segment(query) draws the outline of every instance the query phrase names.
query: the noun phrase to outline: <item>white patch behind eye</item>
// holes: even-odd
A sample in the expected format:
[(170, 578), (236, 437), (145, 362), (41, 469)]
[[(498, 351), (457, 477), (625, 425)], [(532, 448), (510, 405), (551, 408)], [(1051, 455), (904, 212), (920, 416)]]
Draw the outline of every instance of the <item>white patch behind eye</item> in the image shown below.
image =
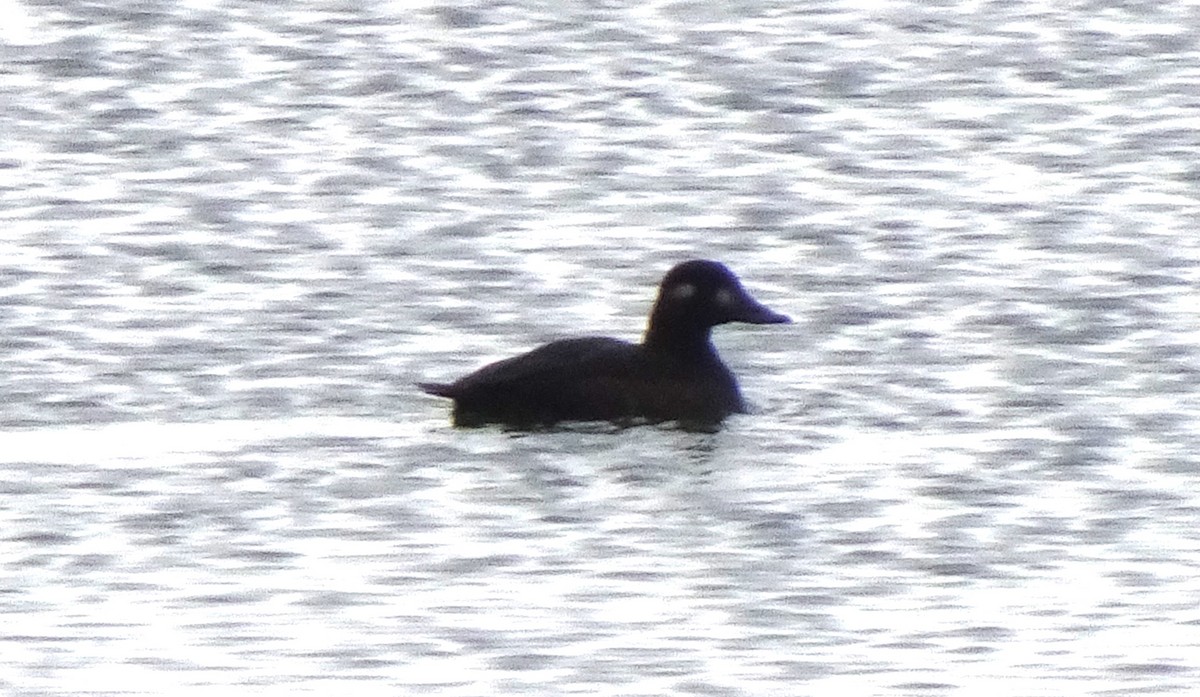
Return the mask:
[(682, 283), (672, 288), (670, 292), (670, 296), (675, 299), (686, 299), (695, 295), (696, 291), (696, 285), (689, 283)]
[(734, 299), (734, 295), (728, 288), (720, 288), (715, 295), (715, 300), (718, 305), (724, 307), (732, 306)]

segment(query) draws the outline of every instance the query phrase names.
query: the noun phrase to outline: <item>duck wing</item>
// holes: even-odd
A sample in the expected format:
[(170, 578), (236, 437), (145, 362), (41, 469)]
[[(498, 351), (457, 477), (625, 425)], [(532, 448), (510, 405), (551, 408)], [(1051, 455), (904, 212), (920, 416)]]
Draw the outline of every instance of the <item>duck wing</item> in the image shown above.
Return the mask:
[(425, 392), (455, 400), (455, 420), (460, 423), (506, 422), (511, 423), (553, 423), (566, 420), (602, 420), (634, 415), (639, 398), (627, 390), (646, 374), (640, 346), (608, 337), (589, 337), (556, 341), (524, 354), (490, 364), (452, 383), (417, 383)]

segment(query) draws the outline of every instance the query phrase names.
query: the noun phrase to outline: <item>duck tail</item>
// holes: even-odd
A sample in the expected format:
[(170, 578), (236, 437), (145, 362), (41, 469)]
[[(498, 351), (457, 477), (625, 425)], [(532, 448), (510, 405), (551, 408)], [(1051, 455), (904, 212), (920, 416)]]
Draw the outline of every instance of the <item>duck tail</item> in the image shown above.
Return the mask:
[(453, 398), (453, 390), (451, 384), (437, 383), (419, 382), (414, 384), (424, 392), (435, 396)]

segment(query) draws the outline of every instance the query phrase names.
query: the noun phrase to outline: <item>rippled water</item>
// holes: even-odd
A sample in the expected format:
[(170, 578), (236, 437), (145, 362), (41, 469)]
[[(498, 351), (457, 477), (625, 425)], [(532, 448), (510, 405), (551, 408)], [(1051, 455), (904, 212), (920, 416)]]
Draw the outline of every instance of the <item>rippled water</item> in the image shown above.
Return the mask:
[[(195, 2), (67, 3), (12, 2), (0, 34), (0, 366), (0, 690), (7, 694), (600, 694), (604, 695), (957, 694), (1002, 684), (1012, 694), (1193, 694), (1200, 679), (1200, 467), (1198, 260), (1200, 207), (1200, 7), (1192, 3), (713, 3), (304, 3)], [(763, 302), (800, 320), (790, 327), (721, 327), (716, 340), (756, 410), (710, 435), (656, 427), (527, 434), (449, 428), (447, 405), (412, 389), (414, 379), (442, 380), (564, 334), (639, 335), (660, 274), (690, 256), (725, 260)]]

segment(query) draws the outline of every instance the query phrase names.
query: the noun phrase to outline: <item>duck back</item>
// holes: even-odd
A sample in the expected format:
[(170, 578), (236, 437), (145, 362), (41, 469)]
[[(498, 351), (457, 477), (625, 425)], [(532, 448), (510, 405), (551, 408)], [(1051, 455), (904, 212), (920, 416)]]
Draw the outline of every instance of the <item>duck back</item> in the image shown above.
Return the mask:
[(454, 422), (460, 426), (502, 423), (518, 426), (550, 425), (562, 421), (628, 420), (718, 422), (730, 413), (746, 411), (734, 377), (715, 354), (683, 362), (675, 356), (657, 355), (643, 346), (607, 337), (589, 337), (556, 341), (522, 355), (493, 363), (451, 384), (419, 383), (419, 387), (430, 394), (455, 399)]

